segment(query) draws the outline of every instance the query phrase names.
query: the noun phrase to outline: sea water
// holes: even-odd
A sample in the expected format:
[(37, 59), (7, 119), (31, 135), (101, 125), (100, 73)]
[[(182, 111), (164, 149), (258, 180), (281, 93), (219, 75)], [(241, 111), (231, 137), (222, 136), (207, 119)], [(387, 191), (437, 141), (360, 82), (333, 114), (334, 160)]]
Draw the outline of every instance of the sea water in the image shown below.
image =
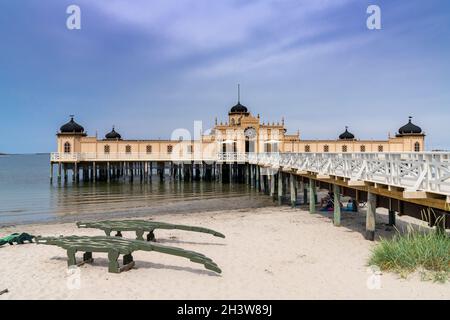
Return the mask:
[(55, 177), (53, 183), (50, 183), (50, 154), (39, 154), (37, 155), (14, 155), (0, 156), (0, 225), (64, 221), (73, 221), (81, 219), (89, 219), (134, 216), (148, 216), (166, 213), (183, 213), (233, 209), (242, 209), (272, 205), (269, 197), (259, 193), (245, 184), (224, 184), (217, 182), (207, 182), (201, 181), (192, 182), (174, 181), (167, 176), (164, 182), (160, 182), (157, 176), (153, 176), (152, 182), (140, 182), (138, 178), (133, 182), (126, 181), (110, 182), (99, 182), (59, 183)]

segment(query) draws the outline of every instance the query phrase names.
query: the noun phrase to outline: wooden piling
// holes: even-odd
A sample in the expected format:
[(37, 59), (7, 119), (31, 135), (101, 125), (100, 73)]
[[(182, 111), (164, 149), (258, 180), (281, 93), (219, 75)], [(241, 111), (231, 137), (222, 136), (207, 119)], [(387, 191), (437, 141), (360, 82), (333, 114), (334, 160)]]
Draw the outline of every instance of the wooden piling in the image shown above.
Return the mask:
[(278, 196), (277, 194), (278, 205), (280, 205), (282, 204), (283, 192), (283, 173), (280, 167), (280, 170), (278, 172)]
[(50, 183), (54, 182), (53, 181), (53, 162), (50, 162)]
[(295, 183), (295, 178), (294, 174), (290, 173), (289, 177), (290, 187), (291, 205), (292, 208), (295, 208), (297, 200), (297, 195)]
[(312, 214), (316, 212), (316, 201), (315, 203), (316, 195), (316, 189), (315, 182), (311, 177), (309, 180), (309, 212)]
[(376, 195), (373, 193), (369, 191), (367, 195), (367, 202), (366, 223), (366, 239), (372, 241), (373, 241), (375, 237), (376, 215)]
[(334, 184), (333, 186), (334, 196), (334, 213), (333, 222), (335, 226), (340, 226), (341, 221), (341, 217), (340, 198), (340, 188), (338, 185)]

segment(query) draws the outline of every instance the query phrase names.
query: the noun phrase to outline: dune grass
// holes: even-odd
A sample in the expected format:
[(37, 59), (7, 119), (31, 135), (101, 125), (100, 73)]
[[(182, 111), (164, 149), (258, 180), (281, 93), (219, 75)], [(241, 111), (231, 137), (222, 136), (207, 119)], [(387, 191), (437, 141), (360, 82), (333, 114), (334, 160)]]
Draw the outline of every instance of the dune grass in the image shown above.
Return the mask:
[(373, 249), (369, 264), (378, 266), (382, 271), (391, 271), (399, 274), (404, 277), (415, 271), (420, 271), (423, 280), (431, 280), (442, 283), (448, 281), (450, 274), (450, 238), (445, 231), (438, 230), (426, 231), (409, 228), (407, 232), (403, 234), (398, 233), (391, 239), (382, 239), (380, 243)]

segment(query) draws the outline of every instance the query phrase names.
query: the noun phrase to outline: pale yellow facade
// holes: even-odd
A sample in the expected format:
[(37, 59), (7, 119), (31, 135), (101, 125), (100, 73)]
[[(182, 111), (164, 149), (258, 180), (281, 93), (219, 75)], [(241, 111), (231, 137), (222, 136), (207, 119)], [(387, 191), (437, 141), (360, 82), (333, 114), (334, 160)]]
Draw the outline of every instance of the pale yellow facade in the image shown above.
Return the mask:
[(385, 140), (359, 140), (354, 138), (329, 140), (301, 140), (299, 133), (287, 134), (284, 119), (278, 123), (266, 123), (261, 121), (259, 115), (254, 116), (239, 104), (243, 109), (236, 112), (230, 111), (228, 115), (228, 121), (221, 123), (216, 122), (214, 127), (209, 135), (202, 135), (201, 139), (195, 140), (129, 140), (120, 138), (108, 139), (100, 139), (94, 136), (87, 136), (83, 130), (78, 132), (67, 132), (61, 128), (61, 132), (57, 136), (57, 152), (63, 154), (79, 153), (97, 155), (112, 155), (116, 154), (127, 155), (140, 154), (155, 155), (178, 155), (182, 157), (197, 154), (206, 158), (214, 156), (221, 152), (242, 153), (254, 152), (258, 153), (265, 152), (293, 152), (297, 153), (308, 152), (352, 153), (365, 152), (416, 152), (425, 150), (425, 136), (422, 132), (398, 134), (394, 137), (389, 137)]

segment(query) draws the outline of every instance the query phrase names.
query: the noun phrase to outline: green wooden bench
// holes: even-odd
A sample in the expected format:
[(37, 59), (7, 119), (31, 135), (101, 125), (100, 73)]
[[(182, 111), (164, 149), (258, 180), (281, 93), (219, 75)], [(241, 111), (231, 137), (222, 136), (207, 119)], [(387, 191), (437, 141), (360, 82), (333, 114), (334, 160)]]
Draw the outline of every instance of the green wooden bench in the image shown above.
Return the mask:
[(31, 240), (35, 237), (27, 233), (14, 233), (10, 235), (2, 238), (0, 238), (0, 245), (4, 245), (4, 244), (8, 243), (11, 245), (13, 245), (15, 243), (20, 244), (24, 244), (25, 241), (29, 241), (30, 243), (34, 242)]
[(211, 234), (217, 237), (226, 238), (223, 234), (207, 228), (159, 222), (144, 220), (105, 220), (107, 221), (87, 222), (78, 222), (76, 223), (79, 228), (96, 228), (104, 231), (107, 236), (110, 236), (112, 231), (115, 231), (117, 237), (121, 237), (123, 231), (132, 231), (136, 232), (136, 240), (144, 240), (143, 236), (144, 232), (148, 232), (147, 237), (147, 241), (155, 241), (154, 229), (173, 229), (191, 231)]
[[(182, 249), (144, 241), (140, 240), (132, 240), (114, 237), (100, 236), (88, 237), (88, 236), (44, 237), (38, 236), (36, 239), (37, 244), (55, 245), (67, 250), (68, 262), (68, 266), (77, 265), (81, 265), (85, 263), (93, 262), (92, 252), (104, 252), (108, 253), (109, 265), (108, 272), (115, 273), (119, 273), (123, 271), (131, 269), (134, 265), (132, 254), (136, 250), (153, 251), (187, 258), (191, 261), (195, 263), (203, 264), (206, 269), (219, 273), (221, 273), (220, 267), (209, 258), (199, 253)], [(75, 256), (76, 252), (84, 252), (82, 262), (77, 264)], [(119, 267), (118, 259), (119, 255), (123, 255), (123, 266)]]

